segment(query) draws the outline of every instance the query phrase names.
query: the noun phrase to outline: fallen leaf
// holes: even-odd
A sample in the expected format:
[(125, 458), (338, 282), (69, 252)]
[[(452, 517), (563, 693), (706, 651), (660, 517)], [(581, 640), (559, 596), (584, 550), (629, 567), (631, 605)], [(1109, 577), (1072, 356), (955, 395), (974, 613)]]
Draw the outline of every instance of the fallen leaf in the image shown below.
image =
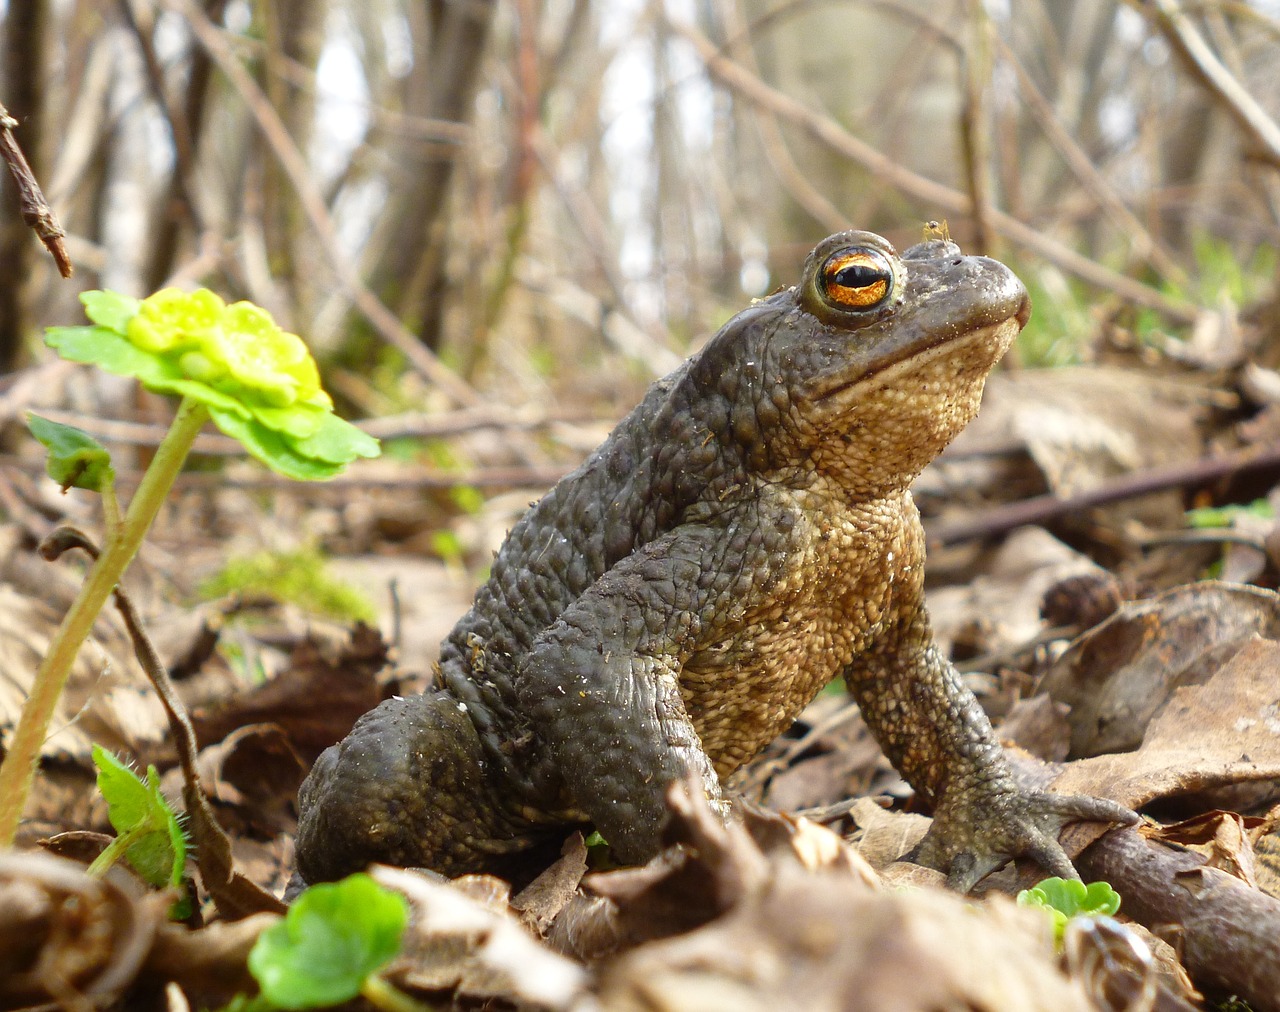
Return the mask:
[(1142, 740), (1151, 719), (1161, 713), (1178, 687), (1205, 681), (1253, 636), (1280, 637), (1280, 594), (1258, 588), (1208, 581), (1175, 588), (1149, 599), (1124, 605), (1115, 615), (1077, 639), (1043, 677), (1041, 691), (1070, 706), (1071, 752), (1072, 758), (1135, 749)]
[(1168, 702), (1151, 721), (1140, 746), (1135, 752), (1103, 755), (1072, 762), (1052, 784), (1056, 792), (1094, 794), (1107, 797), (1135, 809), (1157, 799), (1227, 785), (1280, 777), (1280, 691), (1275, 672), (1280, 669), (1280, 642), (1254, 637), (1207, 677), (1203, 684), (1175, 688)]

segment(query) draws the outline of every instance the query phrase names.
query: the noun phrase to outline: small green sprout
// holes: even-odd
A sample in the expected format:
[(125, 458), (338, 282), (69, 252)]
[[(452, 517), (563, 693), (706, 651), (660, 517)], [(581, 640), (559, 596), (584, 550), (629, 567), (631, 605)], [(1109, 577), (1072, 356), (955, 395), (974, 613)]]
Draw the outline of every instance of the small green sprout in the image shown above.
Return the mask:
[(1187, 522), (1191, 527), (1200, 529), (1232, 527), (1237, 518), (1248, 517), (1269, 520), (1275, 520), (1275, 509), (1268, 499), (1259, 499), (1247, 504), (1233, 504), (1217, 507), (1201, 507), (1186, 511)]
[(1118, 911), (1121, 901), (1119, 894), (1105, 880), (1086, 885), (1078, 880), (1067, 880), (1057, 877), (1051, 877), (1040, 882), (1033, 888), (1019, 892), (1016, 902), (1021, 906), (1042, 908), (1050, 914), (1054, 922), (1055, 942), (1061, 944), (1067, 922), (1074, 917), (1112, 916)]
[(32, 433), (49, 451), (46, 463), (47, 474), (65, 491), (73, 487), (99, 492), (113, 485), (115, 476), (108, 451), (87, 433), (77, 428), (28, 413), (28, 427)]
[[(171, 887), (182, 890), (188, 842), (178, 817), (160, 791), (158, 774), (155, 766), (149, 766), (144, 780), (112, 753), (95, 744), (92, 750), (92, 759), (98, 770), (97, 786), (108, 806), (108, 817), (118, 836), (90, 865), (90, 874), (104, 874), (109, 867), (122, 857), (144, 881), (156, 888)], [(177, 909), (172, 913), (179, 918), (185, 915), (185, 910)]]
[(304, 1009), (340, 1004), (361, 995), (386, 1008), (385, 998), (393, 997), (401, 1008), (406, 997), (375, 974), (399, 953), (410, 910), (404, 897), (379, 885), (369, 876), (360, 872), (339, 882), (316, 885), (303, 892), (290, 907), (284, 919), (262, 932), (250, 953), (247, 965), (261, 989), (259, 1008)]

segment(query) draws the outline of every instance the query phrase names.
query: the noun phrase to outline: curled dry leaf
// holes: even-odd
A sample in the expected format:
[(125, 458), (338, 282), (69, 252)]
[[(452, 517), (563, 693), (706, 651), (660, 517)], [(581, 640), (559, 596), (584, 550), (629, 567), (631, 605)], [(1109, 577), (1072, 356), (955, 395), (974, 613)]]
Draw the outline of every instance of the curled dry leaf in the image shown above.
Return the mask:
[(808, 873), (782, 863), (766, 887), (746, 898), (725, 916), (692, 933), (645, 944), (603, 968), (600, 1003), (611, 1010), (687, 1010), (717, 1008), (767, 1012), (780, 1008), (925, 1010), (942, 1008), (1015, 1009), (1037, 1012), (1093, 1009), (1081, 986), (1057, 970), (1047, 919), (1003, 902), (979, 905), (939, 891), (875, 892), (842, 875)]
[(1153, 598), (1124, 605), (1114, 616), (1076, 640), (1047, 673), (1040, 688), (1054, 699), (1070, 705), (1071, 757), (1137, 749), (1152, 719), (1163, 712), (1179, 687), (1205, 682), (1254, 635), (1280, 639), (1280, 594), (1259, 588), (1208, 581), (1172, 589)]
[(1259, 819), (1248, 820), (1234, 812), (1212, 811), (1184, 821), (1161, 827), (1157, 832), (1148, 833), (1148, 838), (1185, 847), (1204, 856), (1207, 866), (1219, 869), (1239, 879), (1255, 889), (1259, 887), (1256, 859), (1248, 823), (1258, 824)]
[(79, 864), (41, 853), (11, 852), (0, 854), (0, 1009), (18, 1009), (50, 1002), (68, 1006), (82, 999), (101, 1006), (115, 1001), (134, 980), (150, 948), (158, 923), (162, 921), (171, 897), (152, 895), (138, 901), (109, 879), (90, 878)]
[(540, 936), (544, 935), (551, 924), (573, 897), (587, 869), (587, 849), (581, 832), (574, 831), (562, 846), (561, 857), (528, 885), (511, 901), (511, 905), (520, 915), (525, 926)]
[(1053, 790), (1064, 793), (1095, 793), (1135, 809), (1160, 798), (1229, 785), (1280, 778), (1280, 706), (1275, 687), (1275, 673), (1280, 666), (1280, 642), (1253, 638), (1209, 676), (1204, 683), (1175, 689), (1163, 710), (1152, 719), (1140, 746), (1135, 752), (1097, 756), (1071, 763), (1053, 783)]
[(514, 915), (474, 899), (450, 883), (405, 870), (377, 866), (370, 871), (378, 882), (405, 895), (412, 905), (411, 922), (404, 939), (402, 954), (390, 967), (387, 976), (406, 990), (443, 991), (477, 999), (493, 999), (551, 1009), (566, 1009), (583, 994), (588, 976), (583, 968), (530, 937)]

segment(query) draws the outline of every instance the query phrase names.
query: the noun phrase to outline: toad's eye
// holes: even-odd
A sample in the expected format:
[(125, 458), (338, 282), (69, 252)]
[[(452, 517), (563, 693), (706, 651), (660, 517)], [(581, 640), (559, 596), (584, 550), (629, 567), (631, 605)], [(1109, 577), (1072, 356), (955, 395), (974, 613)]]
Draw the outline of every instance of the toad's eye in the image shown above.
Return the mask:
[(823, 265), (819, 276), (821, 292), (833, 306), (852, 309), (868, 309), (879, 305), (887, 299), (893, 286), (893, 273), (890, 263), (881, 252), (863, 248), (843, 249), (831, 255)]

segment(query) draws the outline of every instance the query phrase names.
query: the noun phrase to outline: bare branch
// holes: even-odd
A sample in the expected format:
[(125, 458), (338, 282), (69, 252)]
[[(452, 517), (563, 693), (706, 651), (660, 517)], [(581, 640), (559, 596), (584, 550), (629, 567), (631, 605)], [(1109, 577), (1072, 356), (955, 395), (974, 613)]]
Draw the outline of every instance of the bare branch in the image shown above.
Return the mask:
[(1266, 112), (1214, 54), (1188, 17), (1181, 11), (1181, 5), (1170, 0), (1129, 0), (1130, 4), (1146, 16), (1182, 58), (1202, 85), (1214, 94), (1238, 125), (1262, 150), (1263, 155), (1275, 165), (1280, 165), (1280, 127)]
[(10, 131), (20, 125), (0, 102), (0, 156), (9, 167), (18, 191), (20, 214), (24, 223), (33, 230), (55, 260), (62, 278), (70, 278), (75, 270), (63, 243), (66, 234), (48, 203), (20, 147)]
[[(767, 84), (734, 61), (724, 56), (711, 41), (691, 25), (673, 21), (673, 27), (694, 45), (708, 70), (716, 79), (750, 101), (807, 130), (816, 139), (864, 167), (899, 190), (948, 214), (965, 215), (973, 213), (969, 196), (906, 168), (844, 129), (840, 124)], [(1198, 310), (1087, 258), (1035, 228), (993, 207), (988, 214), (992, 229), (1009, 240), (1032, 251), (1082, 280), (1114, 292), (1128, 301), (1156, 310), (1176, 322), (1191, 323), (1197, 318)]]
[(241, 96), (290, 181), (338, 280), (356, 306), (388, 343), (398, 349), (414, 367), (458, 404), (471, 405), (479, 400), (474, 390), (443, 363), (395, 317), (365, 284), (337, 237), (336, 228), (318, 187), (309, 172), (304, 157), (288, 133), (281, 119), (253, 78), (239, 61), (217, 27), (189, 0), (164, 0), (166, 6), (182, 15), (201, 44)]

